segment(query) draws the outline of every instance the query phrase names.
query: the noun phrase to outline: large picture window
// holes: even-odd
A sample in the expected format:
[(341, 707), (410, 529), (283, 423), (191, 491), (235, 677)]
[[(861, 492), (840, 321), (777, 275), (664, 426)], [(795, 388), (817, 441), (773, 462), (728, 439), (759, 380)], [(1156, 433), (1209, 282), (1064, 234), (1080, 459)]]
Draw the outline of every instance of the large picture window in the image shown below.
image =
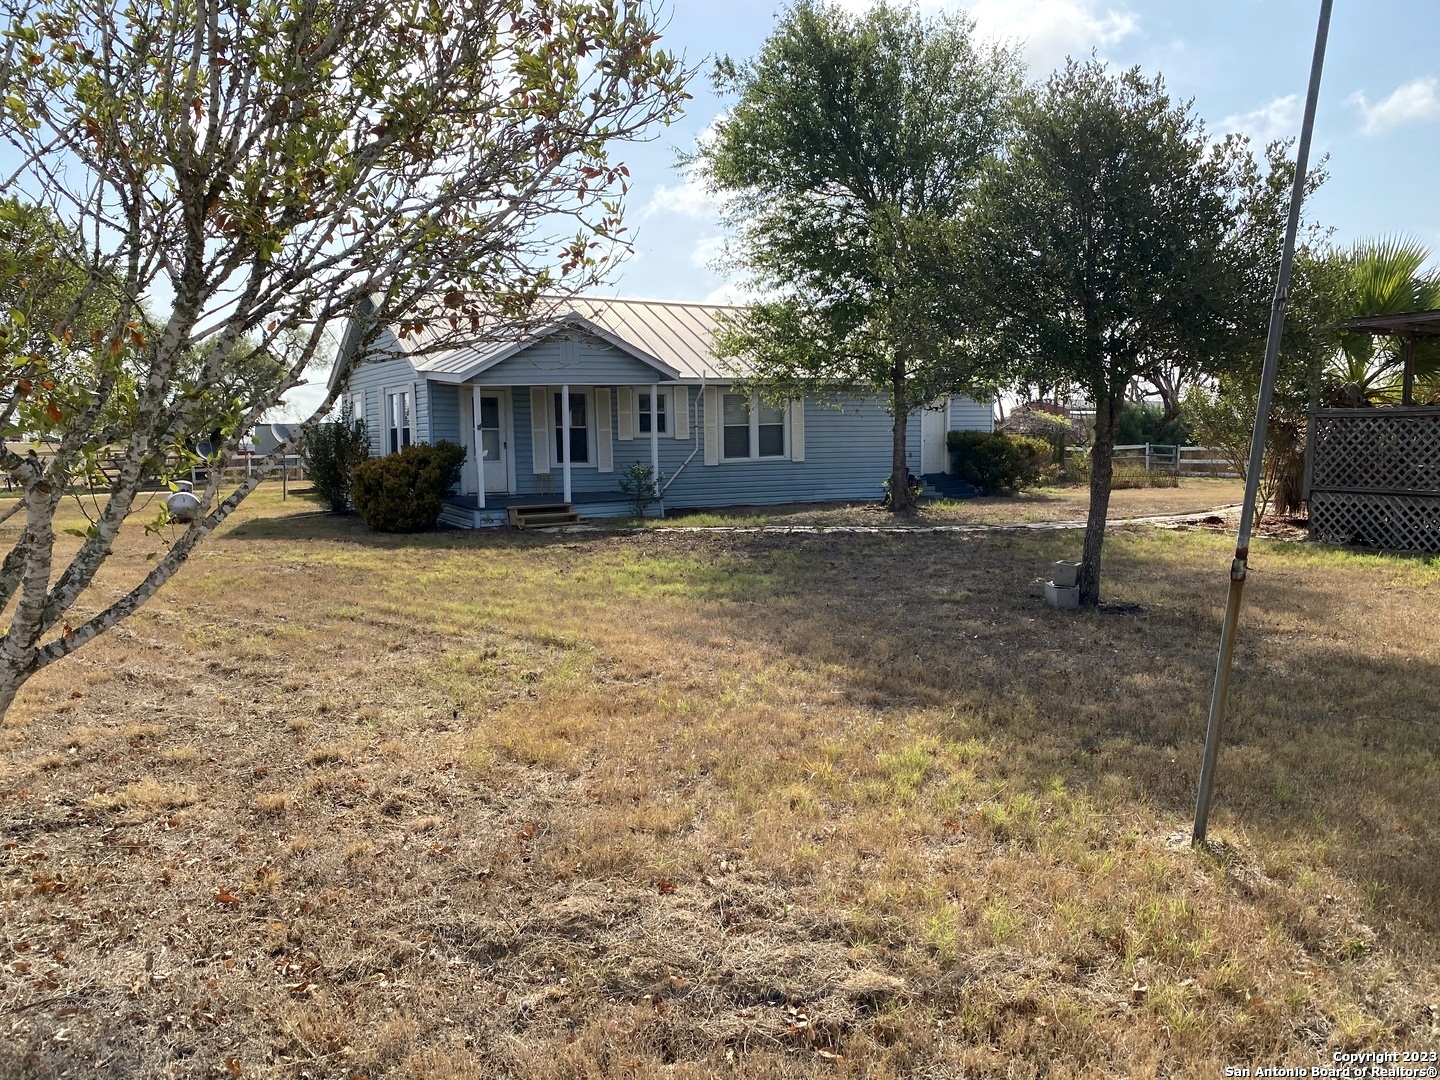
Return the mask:
[(781, 458), (787, 457), (786, 434), (786, 410), (765, 401), (756, 392), (748, 395), (724, 393), (722, 406), (723, 456), (726, 460)]
[[(570, 464), (588, 464), (590, 460), (589, 449), (589, 431), (587, 394), (573, 391), (569, 393), (570, 427)], [(562, 411), (562, 395), (558, 392), (553, 395), (555, 430), (554, 434), (555, 460), (557, 465), (565, 460), (562, 451), (564, 443), (564, 415)]]

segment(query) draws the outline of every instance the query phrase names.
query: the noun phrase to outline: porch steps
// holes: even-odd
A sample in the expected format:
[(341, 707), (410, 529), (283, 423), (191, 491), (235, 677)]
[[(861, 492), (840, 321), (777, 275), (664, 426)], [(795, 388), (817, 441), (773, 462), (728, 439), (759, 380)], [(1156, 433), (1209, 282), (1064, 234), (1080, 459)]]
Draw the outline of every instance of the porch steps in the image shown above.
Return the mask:
[(513, 506), (508, 508), (509, 521), (512, 526), (523, 529), (572, 524), (577, 523), (580, 519), (579, 514), (574, 511), (570, 503), (555, 503), (521, 506)]
[(928, 473), (923, 475), (922, 480), (924, 485), (923, 494), (932, 498), (953, 499), (973, 498), (978, 495), (977, 490), (967, 482), (949, 474), (939, 473)]

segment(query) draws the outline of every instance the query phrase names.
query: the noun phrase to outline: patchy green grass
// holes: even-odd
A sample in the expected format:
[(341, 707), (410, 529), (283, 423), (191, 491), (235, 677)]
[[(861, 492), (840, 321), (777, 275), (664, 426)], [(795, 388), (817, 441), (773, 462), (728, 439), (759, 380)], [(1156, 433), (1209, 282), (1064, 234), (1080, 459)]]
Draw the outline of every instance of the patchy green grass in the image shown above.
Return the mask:
[[(1106, 591), (1128, 614), (1060, 614), (1039, 599), (1048, 563), (1079, 550), (1075, 534), (437, 534), (394, 538), (266, 490), (140, 615), (29, 685), (0, 730), (0, 888), (8, 929), (0, 953), (0, 1074), (466, 1077), (471, 1076), (1219, 1076), (1225, 1064), (1319, 1065), (1336, 1051), (1436, 1046), (1440, 743), (1432, 692), (1440, 672), (1440, 562), (1258, 541), (1207, 854), (1166, 842), (1189, 825), (1231, 540), (1201, 531), (1119, 530), (1108, 543)], [(127, 535), (99, 586), (111, 593), (144, 571), (147, 538)]]

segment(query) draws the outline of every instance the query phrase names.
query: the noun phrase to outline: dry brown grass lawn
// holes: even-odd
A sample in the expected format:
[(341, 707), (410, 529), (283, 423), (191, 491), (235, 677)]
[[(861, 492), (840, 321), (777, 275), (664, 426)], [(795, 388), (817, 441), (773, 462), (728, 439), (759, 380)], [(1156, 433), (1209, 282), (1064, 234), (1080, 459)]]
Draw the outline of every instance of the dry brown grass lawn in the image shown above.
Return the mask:
[[(1433, 692), (1440, 674), (1440, 564), (1259, 542), (1208, 856), (1165, 842), (1189, 824), (1229, 541), (1203, 532), (1118, 531), (1108, 546), (1108, 593), (1126, 612), (1067, 617), (1042, 606), (1039, 583), (1049, 561), (1078, 551), (1078, 535), (471, 534), (383, 537), (265, 492), (136, 619), (29, 685), (0, 731), (0, 1075), (328, 1077), (1222, 1076), (1223, 1065), (1318, 1065), (1339, 1050), (1436, 1049), (1440, 740)], [(146, 538), (126, 537), (103, 588), (143, 570)]]

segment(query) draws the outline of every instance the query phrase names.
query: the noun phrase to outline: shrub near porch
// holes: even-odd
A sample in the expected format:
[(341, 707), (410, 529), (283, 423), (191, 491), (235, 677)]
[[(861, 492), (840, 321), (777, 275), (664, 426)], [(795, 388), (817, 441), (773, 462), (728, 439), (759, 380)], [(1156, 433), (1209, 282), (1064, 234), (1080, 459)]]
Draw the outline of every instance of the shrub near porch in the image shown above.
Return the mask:
[[(1189, 823), (1213, 648), (1229, 554), (1224, 537), (1120, 530), (1110, 553), (1115, 596), (1142, 613), (1069, 618), (1042, 607), (1038, 577), (1070, 541), (1056, 536), (374, 535), (353, 519), (297, 515), (267, 494), (121, 633), (36, 678), (3, 729), (0, 786), (8, 835), (0, 875), (7, 912), (0, 1070), (45, 1076), (102, 1060), (112, 1076), (159, 1075), (176, 1066), (243, 1075), (795, 1076), (839, 1066), (855, 1075), (1218, 1075), (1226, 1062), (1320, 1064), (1335, 1050), (1435, 1046), (1437, 737), (1427, 695), (1440, 665), (1436, 565), (1260, 542), (1246, 623), (1250, 641), (1221, 768), (1215, 858), (1167, 848), (1164, 837)], [(142, 567), (148, 540), (129, 534), (113, 570)]]

